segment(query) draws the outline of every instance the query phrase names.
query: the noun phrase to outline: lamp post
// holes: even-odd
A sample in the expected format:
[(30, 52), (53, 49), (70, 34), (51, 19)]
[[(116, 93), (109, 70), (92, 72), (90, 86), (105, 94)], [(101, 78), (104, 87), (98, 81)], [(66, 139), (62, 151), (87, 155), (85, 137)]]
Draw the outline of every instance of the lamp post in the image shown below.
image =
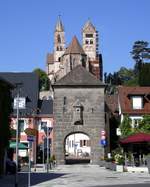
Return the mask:
[(17, 93), (16, 103), (14, 99), (14, 109), (18, 110), (17, 111), (17, 115), (16, 128), (16, 166), (15, 181), (15, 187), (18, 187), (18, 146), (19, 132), (19, 108), (23, 108), (21, 107), (20, 106), (21, 102), (20, 104), (19, 91), (19, 86), (23, 85), (21, 84), (23, 83), (16, 83)]
[(53, 128), (53, 126), (52, 128), (50, 123), (49, 125), (46, 121), (46, 123), (44, 123), (42, 127), (43, 127), (46, 137), (46, 142), (44, 140), (44, 143), (46, 143), (46, 166), (47, 174), (49, 171), (49, 146), (50, 148), (49, 143), (49, 136)]
[(45, 161), (44, 162), (45, 158), (44, 148), (45, 150), (44, 145), (44, 140), (45, 136), (43, 134), (42, 138), (43, 142), (42, 149), (42, 159), (43, 167), (44, 169), (44, 165)]
[(18, 187), (18, 142), (19, 130), (18, 125), (19, 127), (19, 92), (18, 90), (17, 97), (17, 115), (16, 130), (16, 168), (15, 183), (15, 187)]
[(52, 127), (50, 125), (49, 127), (47, 123), (47, 174), (49, 171), (49, 149), (50, 147), (49, 142), (50, 144), (49, 140), (49, 136), (52, 130)]

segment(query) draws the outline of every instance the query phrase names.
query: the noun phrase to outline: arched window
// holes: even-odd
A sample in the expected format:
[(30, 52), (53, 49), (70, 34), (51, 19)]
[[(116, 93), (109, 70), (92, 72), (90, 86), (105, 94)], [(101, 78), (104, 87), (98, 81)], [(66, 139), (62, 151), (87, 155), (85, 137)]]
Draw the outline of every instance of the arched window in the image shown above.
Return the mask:
[(89, 41), (87, 40), (85, 40), (85, 44), (89, 44)]
[(81, 62), (82, 60), (82, 66), (86, 68), (86, 63), (84, 59), (82, 58)]
[(90, 40), (90, 44), (93, 44), (93, 40)]
[(57, 36), (57, 42), (60, 43), (61, 43), (61, 38), (59, 34)]

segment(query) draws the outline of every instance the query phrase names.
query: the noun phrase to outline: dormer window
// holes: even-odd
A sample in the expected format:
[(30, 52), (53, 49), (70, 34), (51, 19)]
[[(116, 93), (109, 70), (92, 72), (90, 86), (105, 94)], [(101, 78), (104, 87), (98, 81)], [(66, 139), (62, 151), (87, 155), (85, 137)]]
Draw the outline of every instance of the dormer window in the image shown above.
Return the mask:
[(134, 110), (138, 109), (142, 109), (143, 107), (143, 97), (141, 96), (133, 96), (132, 99), (132, 107)]

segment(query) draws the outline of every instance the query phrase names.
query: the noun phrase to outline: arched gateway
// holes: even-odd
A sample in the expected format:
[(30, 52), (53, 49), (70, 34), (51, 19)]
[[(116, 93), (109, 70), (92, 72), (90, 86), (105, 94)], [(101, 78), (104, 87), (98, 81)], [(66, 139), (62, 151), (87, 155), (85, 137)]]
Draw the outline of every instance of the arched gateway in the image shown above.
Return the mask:
[(86, 134), (82, 132), (72, 132), (65, 138), (64, 147), (65, 159), (66, 163), (83, 163), (89, 163), (91, 159), (91, 142), (90, 137)]
[(98, 80), (83, 67), (79, 65), (76, 67), (69, 73), (53, 85), (54, 93), (54, 117), (55, 121), (54, 126), (54, 152), (58, 164), (64, 164), (67, 156), (74, 156), (74, 157), (87, 155), (90, 159), (90, 163), (97, 164), (99, 163), (100, 157), (104, 157), (104, 148), (100, 144), (100, 133), (104, 128), (104, 84)]

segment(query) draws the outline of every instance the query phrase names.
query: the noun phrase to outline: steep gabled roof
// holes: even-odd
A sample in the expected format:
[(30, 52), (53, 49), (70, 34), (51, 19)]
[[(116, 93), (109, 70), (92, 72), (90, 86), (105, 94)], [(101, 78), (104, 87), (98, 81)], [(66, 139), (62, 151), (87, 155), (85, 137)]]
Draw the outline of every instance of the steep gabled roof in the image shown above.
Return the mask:
[[(18, 86), (20, 88), (14, 88), (16, 89), (12, 90), (12, 97), (15, 99), (19, 90), (19, 97), (23, 97), (26, 98), (26, 108), (24, 109), (20, 109), (20, 114), (22, 115), (33, 114), (33, 110), (34, 112), (38, 107), (39, 89), (39, 79), (35, 72), (22, 72), (18, 73), (6, 72), (0, 72), (0, 76), (8, 81), (12, 84), (17, 85), (15, 84), (20, 84), (22, 85)], [(13, 114), (16, 115), (16, 111), (14, 108)]]
[(63, 32), (64, 30), (64, 28), (62, 22), (60, 18), (60, 17), (59, 15), (58, 20), (55, 27), (55, 31), (59, 32)]
[(79, 65), (77, 66), (70, 72), (69, 73), (59, 80), (53, 85), (54, 87), (57, 86), (61, 87), (66, 86), (72, 86), (70, 87), (74, 86), (79, 87), (77, 86), (81, 87), (80, 86), (84, 87), (85, 85), (85, 87), (89, 86), (96, 87), (104, 87), (105, 85), (99, 80), (95, 78), (95, 76), (90, 73), (83, 67), (81, 66), (83, 65)]
[(71, 43), (70, 44), (66, 50), (64, 54), (64, 55), (69, 54), (84, 54), (85, 56), (85, 53), (78, 40), (76, 37), (77, 36), (74, 36)]
[(39, 101), (38, 105), (40, 110), (39, 111), (39, 115), (53, 115), (53, 100), (39, 100)]
[(3, 85), (7, 86), (11, 89), (14, 89), (15, 87), (15, 85), (11, 83), (7, 80), (1, 77), (0, 78), (0, 84)]
[(83, 28), (83, 31), (89, 31), (96, 32), (96, 30), (93, 24), (92, 24), (90, 20), (88, 20), (85, 24)]

